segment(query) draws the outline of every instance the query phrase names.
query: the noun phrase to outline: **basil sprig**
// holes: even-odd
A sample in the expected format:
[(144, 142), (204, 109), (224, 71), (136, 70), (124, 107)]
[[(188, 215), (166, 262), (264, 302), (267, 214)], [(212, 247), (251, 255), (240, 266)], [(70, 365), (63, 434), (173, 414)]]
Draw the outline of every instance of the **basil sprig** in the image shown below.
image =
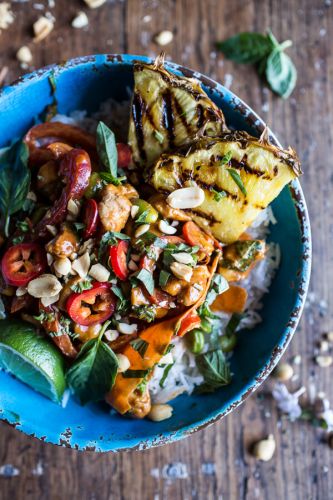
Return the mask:
[(115, 136), (111, 129), (106, 126), (103, 122), (99, 122), (96, 132), (96, 146), (99, 158), (102, 164), (106, 171), (100, 173), (101, 178), (106, 182), (118, 185), (127, 178), (123, 177), (118, 178), (118, 155), (116, 141)]
[(28, 166), (28, 162), (29, 152), (26, 144), (21, 141), (18, 141), (10, 147), (4, 148), (0, 150), (0, 209), (2, 216), (5, 235), (9, 236), (9, 228), (10, 216), (17, 212), (22, 208), (28, 194), (30, 186), (31, 175)]
[(107, 392), (112, 388), (117, 374), (118, 365), (118, 361), (116, 356), (112, 350), (106, 343), (102, 341), (102, 337), (110, 322), (106, 322), (101, 330), (98, 338), (92, 339), (85, 343), (74, 363), (68, 371), (66, 377), (69, 386), (77, 396), (82, 405), (92, 401), (96, 402), (104, 399)]
[(212, 392), (221, 387), (230, 383), (231, 379), (230, 368), (229, 364), (226, 360), (222, 350), (220, 349), (216, 349), (197, 356), (196, 361), (199, 370), (204, 378), (203, 384), (198, 388), (197, 392), (201, 393), (206, 392)]
[(290, 57), (284, 53), (285, 49), (291, 46), (292, 42), (288, 40), (280, 44), (271, 32), (265, 34), (244, 32), (236, 35), (224, 41), (217, 43), (217, 48), (224, 53), (227, 58), (238, 63), (249, 64), (257, 64), (259, 74), (265, 75), (270, 88), (277, 94), (284, 98), (289, 97), (295, 87), (297, 78), (297, 71)]

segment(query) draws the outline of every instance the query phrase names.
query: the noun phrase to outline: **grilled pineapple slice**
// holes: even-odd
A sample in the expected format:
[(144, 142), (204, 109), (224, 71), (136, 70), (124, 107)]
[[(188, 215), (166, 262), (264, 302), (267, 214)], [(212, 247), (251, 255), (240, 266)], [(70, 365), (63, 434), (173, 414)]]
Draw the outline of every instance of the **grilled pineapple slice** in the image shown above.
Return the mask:
[(262, 210), (277, 197), (283, 187), (301, 173), (300, 164), (295, 152), (291, 149), (285, 151), (270, 144), (264, 139), (257, 139), (244, 132), (231, 132), (217, 138), (204, 137), (200, 139), (185, 150), (174, 154), (163, 154), (148, 174), (149, 181), (157, 191), (168, 193), (185, 186), (196, 185), (202, 188), (205, 194), (205, 201), (198, 207), (186, 212), (191, 213), (192, 219), (202, 228), (209, 231), (219, 240), (224, 243), (230, 243), (236, 241)]
[(160, 55), (153, 64), (136, 63), (134, 67), (134, 78), (135, 82), (130, 121), (128, 141), (132, 149), (133, 161), (136, 166), (148, 166), (158, 159), (161, 153), (168, 151), (192, 141), (199, 130), (203, 130), (206, 135), (215, 136), (227, 130), (222, 112), (208, 97), (196, 80), (177, 76), (168, 72), (163, 66), (164, 56)]

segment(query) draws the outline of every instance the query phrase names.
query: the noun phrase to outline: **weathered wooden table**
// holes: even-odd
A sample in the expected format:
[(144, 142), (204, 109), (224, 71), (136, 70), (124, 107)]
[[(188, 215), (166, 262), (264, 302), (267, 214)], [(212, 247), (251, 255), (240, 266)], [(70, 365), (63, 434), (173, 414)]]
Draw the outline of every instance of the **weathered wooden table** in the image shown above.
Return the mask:
[[(309, 380), (333, 399), (332, 368), (319, 368), (312, 361), (315, 344), (325, 330), (333, 328), (332, 316), (329, 308), (333, 300), (333, 210), (332, 206), (333, 80), (333, 52), (331, 48), (333, 33), (333, 7), (330, 0), (232, 0), (110, 0), (101, 8), (89, 11), (81, 0), (56, 0), (54, 9), (36, 10), (48, 1), (18, 0), (11, 2), (16, 18), (15, 23), (0, 35), (0, 67), (9, 66), (6, 84), (23, 72), (15, 58), (16, 50), (25, 43), (32, 47), (34, 68), (76, 56), (101, 52), (123, 52), (156, 55), (160, 49), (152, 40), (153, 35), (163, 29), (173, 30), (174, 38), (166, 50), (173, 60), (204, 72), (227, 85), (264, 117), (285, 145), (292, 144), (301, 156), (305, 173), (302, 182), (307, 198), (313, 229), (314, 257), (310, 299), (297, 332), (285, 358), (301, 353), (303, 362), (295, 369), (299, 377), (290, 387), (309, 386)], [(25, 436), (5, 425), (0, 425), (0, 499), (120, 498), (129, 499), (151, 498), (278, 499), (330, 499), (333, 494), (333, 452), (323, 441), (323, 434), (306, 423), (289, 423), (278, 415), (275, 404), (269, 396), (262, 400), (255, 395), (224, 420), (184, 441), (161, 448), (140, 452), (101, 455), (78, 452), (45, 444)], [(294, 44), (290, 52), (298, 69), (298, 86), (288, 101), (277, 98), (264, 87), (251, 67), (238, 66), (224, 60), (214, 47), (216, 41), (241, 31), (263, 31), (269, 26), (280, 41), (291, 38)], [(247, 450), (252, 441), (268, 434), (273, 433), (278, 444), (276, 454), (269, 463), (257, 462)], [(36, 45), (32, 44), (31, 26), (40, 13), (50, 11), (56, 19), (55, 29), (46, 40)], [(76, 30), (69, 24), (76, 12), (82, 8), (87, 11), (90, 22), (88, 29)], [(269, 381), (260, 392), (269, 392)]]

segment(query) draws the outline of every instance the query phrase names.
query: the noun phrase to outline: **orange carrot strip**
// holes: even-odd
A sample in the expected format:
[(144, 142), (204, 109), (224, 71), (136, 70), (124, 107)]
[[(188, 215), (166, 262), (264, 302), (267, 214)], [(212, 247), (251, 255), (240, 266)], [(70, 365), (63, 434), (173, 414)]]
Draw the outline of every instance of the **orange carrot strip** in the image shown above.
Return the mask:
[(240, 286), (230, 285), (228, 290), (217, 297), (211, 306), (211, 310), (214, 312), (223, 312), (232, 314), (235, 313), (240, 313), (244, 311), (248, 295), (246, 289)]

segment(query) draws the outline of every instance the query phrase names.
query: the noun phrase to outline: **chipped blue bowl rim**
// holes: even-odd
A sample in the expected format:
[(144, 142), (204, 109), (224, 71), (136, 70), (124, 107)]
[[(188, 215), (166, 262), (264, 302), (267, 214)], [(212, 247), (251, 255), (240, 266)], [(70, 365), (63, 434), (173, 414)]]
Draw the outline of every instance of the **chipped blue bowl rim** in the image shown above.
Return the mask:
[[(72, 440), (66, 439), (59, 442), (59, 437), (51, 430), (46, 438), (43, 431), (34, 427), (32, 422), (16, 422), (4, 409), (0, 411), (0, 419), (15, 428), (26, 434), (47, 442), (83, 451), (91, 450), (96, 452), (142, 450), (162, 445), (180, 440), (218, 421), (235, 409), (260, 386), (276, 365), (289, 344), (299, 322), (304, 307), (311, 274), (312, 247), (310, 223), (305, 198), (299, 180), (295, 179), (289, 186), (291, 196), (296, 210), (301, 236), (301, 267), (299, 271), (301, 277), (297, 291), (297, 296), (288, 321), (280, 337), (280, 341), (276, 344), (268, 361), (256, 375), (253, 380), (244, 386), (242, 391), (235, 395), (226, 407), (211, 413), (199, 421), (183, 427), (176, 431), (163, 432), (163, 434), (157, 434), (149, 440), (131, 439), (128, 445), (104, 446), (100, 443), (88, 442), (77, 437)], [(19, 87), (28, 83), (33, 83), (46, 76), (57, 75), (73, 67), (89, 65), (121, 64), (132, 65), (135, 61), (152, 62), (151, 58), (142, 55), (120, 54), (99, 54), (75, 58), (60, 64), (49, 65), (19, 78), (10, 85), (0, 89), (0, 98), (7, 96)], [(166, 61), (165, 67), (174, 73), (197, 79), (213, 93), (217, 93), (224, 100), (228, 101), (233, 108), (244, 116), (244, 120), (256, 130), (258, 137), (263, 131), (266, 124), (245, 102), (224, 86), (201, 73), (172, 62)], [(269, 130), (270, 141), (277, 146), (281, 146), (274, 134)]]

